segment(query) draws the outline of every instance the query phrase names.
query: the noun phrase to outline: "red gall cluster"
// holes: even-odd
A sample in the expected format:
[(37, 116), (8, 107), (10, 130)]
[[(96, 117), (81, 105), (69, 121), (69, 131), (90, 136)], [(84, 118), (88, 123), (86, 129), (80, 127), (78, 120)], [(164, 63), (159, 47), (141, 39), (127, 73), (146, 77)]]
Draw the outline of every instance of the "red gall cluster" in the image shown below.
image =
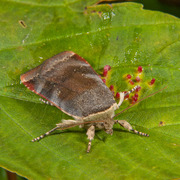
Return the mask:
[(132, 98), (132, 104), (136, 102), (138, 99), (138, 94), (136, 92)]
[(139, 96), (137, 92), (139, 92), (141, 90), (141, 86), (137, 86), (139, 87), (135, 90), (136, 94), (135, 92), (134, 96), (132, 96), (132, 102), (130, 103), (134, 104), (137, 100), (138, 102), (138, 98)]
[[(135, 82), (133, 80), (127, 77), (127, 79), (130, 79), (129, 82), (131, 85), (134, 85)], [(135, 80), (136, 80), (136, 82), (140, 82), (140, 78), (137, 76)], [(129, 77), (130, 77), (131, 75)], [(128, 75), (127, 76), (128, 76)]]
[[(114, 86), (112, 85), (110, 85), (109, 88), (114, 96), (115, 96), (116, 99), (120, 99), (120, 94), (118, 91), (115, 95), (114, 88)], [(108, 73), (108, 72), (111, 68), (111, 66), (107, 65), (105, 65), (103, 71), (103, 76), (106, 77), (107, 77)], [(134, 81), (130, 78), (132, 78), (132, 75), (131, 74), (127, 74), (126, 79), (130, 81), (128, 82), (132, 85), (134, 85)], [(132, 103), (136, 102), (138, 99), (138, 95), (139, 94), (135, 93), (133, 97), (132, 98)], [(140, 65), (138, 68), (138, 72), (140, 73), (142, 72), (142, 68)], [(135, 82), (139, 82), (140, 80), (139, 76), (137, 76), (135, 80), (137, 81)], [(137, 91), (138, 93), (141, 89), (140, 85), (136, 90), (136, 93)], [(127, 94), (124, 98), (124, 99), (128, 99), (129, 98), (129, 94)], [(106, 83), (106, 79), (102, 79), (103, 82)], [(124, 91), (124, 93), (127, 93), (127, 91)]]
[[(132, 80), (132, 76), (131, 74), (127, 74), (126, 77), (126, 78), (131, 85), (134, 85), (136, 81), (137, 83), (141, 81), (141, 80), (139, 76), (139, 75), (134, 79), (134, 81)], [(138, 101), (138, 97), (139, 97), (138, 93), (141, 89), (141, 86), (137, 86), (139, 87), (135, 90), (135, 94), (132, 97), (131, 102), (132, 104)], [(109, 88), (115, 97), (116, 99), (120, 99), (120, 94), (118, 91), (115, 95), (114, 88), (114, 86), (112, 85), (111, 84)], [(111, 68), (111, 66), (107, 65), (105, 66), (104, 67), (103, 72), (103, 76), (106, 77), (107, 77), (108, 72)], [(140, 72), (141, 74), (143, 70), (142, 66), (138, 66), (137, 71), (140, 75)], [(155, 83), (155, 79), (153, 78), (149, 83), (149, 85), (153, 85)], [(129, 94), (125, 96), (124, 99), (128, 99), (129, 98)], [(106, 79), (102, 79), (103, 82), (106, 83)], [(124, 91), (125, 95), (127, 92), (128, 91)]]
[[(130, 81), (128, 82), (132, 85), (134, 85), (134, 81), (130, 78), (132, 78), (132, 75), (128, 74), (127, 73), (126, 79)], [(139, 66), (137, 70), (139, 74), (140, 73), (144, 70), (143, 69), (142, 66)], [(138, 75), (135, 79), (136, 82), (140, 82), (141, 80), (139, 76)]]
[(126, 79), (130, 81), (128, 82), (132, 85), (134, 85), (134, 82), (130, 79), (133, 77), (129, 74), (127, 74)]
[[(136, 102), (137, 100), (138, 102), (138, 96), (137, 91), (138, 93), (141, 89), (140, 85), (136, 90), (136, 94), (135, 92), (134, 96), (132, 96), (132, 102), (131, 100), (132, 104)], [(130, 79), (129, 82), (131, 85), (134, 85), (134, 81), (130, 78), (133, 77), (129, 74), (125, 77), (128, 79)], [(140, 73), (144, 70), (143, 69), (142, 66), (139, 66), (137, 70), (139, 74)], [(141, 80), (139, 76), (138, 75), (135, 79), (136, 82), (140, 82)], [(125, 99), (129, 98), (129, 95), (128, 95), (124, 97), (126, 98)], [(125, 92), (126, 94), (126, 91)]]
[[(127, 74), (126, 77), (126, 78), (131, 85), (134, 85), (136, 81), (137, 82), (140, 82), (141, 80), (139, 76), (137, 76), (134, 80), (133, 82), (132, 77), (132, 75), (131, 74)], [(138, 101), (138, 97), (139, 97), (138, 93), (141, 89), (140, 85), (135, 91), (135, 93), (132, 97), (131, 103), (133, 104), (134, 103), (137, 101)], [(120, 99), (120, 94), (118, 91), (115, 95), (114, 88), (114, 86), (112, 85), (110, 85), (109, 88), (114, 96), (115, 96), (116, 99)], [(111, 66), (107, 65), (105, 65), (103, 69), (103, 76), (106, 77), (107, 77), (108, 73), (108, 72), (111, 68)], [(142, 73), (143, 69), (142, 66), (139, 66), (137, 69), (137, 71), (139, 74)], [(155, 83), (155, 79), (154, 78), (148, 83), (151, 85), (153, 85)], [(129, 94), (125, 96), (124, 99), (128, 99), (129, 98)], [(106, 78), (105, 78), (101, 80), (104, 81), (102, 82), (106, 83)], [(124, 91), (124, 93), (127, 93), (127, 91)]]

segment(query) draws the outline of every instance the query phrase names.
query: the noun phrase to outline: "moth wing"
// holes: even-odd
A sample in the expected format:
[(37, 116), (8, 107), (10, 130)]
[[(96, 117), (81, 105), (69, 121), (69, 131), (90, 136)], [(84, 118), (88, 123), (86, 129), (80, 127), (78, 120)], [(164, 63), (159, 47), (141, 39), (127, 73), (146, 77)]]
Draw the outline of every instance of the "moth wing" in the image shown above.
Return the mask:
[(21, 76), (21, 80), (26, 87), (32, 91), (46, 99), (67, 114), (74, 117), (86, 117), (89, 115), (107, 110), (109, 108), (115, 103), (112, 93), (109, 89), (103, 82), (90, 65), (90, 64), (81, 57), (73, 52), (67, 51), (59, 54), (45, 61), (40, 65), (22, 75)]

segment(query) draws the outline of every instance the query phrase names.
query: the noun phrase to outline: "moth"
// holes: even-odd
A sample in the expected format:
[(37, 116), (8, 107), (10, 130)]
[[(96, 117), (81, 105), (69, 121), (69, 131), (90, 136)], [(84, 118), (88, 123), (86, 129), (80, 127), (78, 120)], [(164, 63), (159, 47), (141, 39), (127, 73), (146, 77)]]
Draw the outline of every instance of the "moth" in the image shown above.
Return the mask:
[(88, 153), (91, 148), (91, 143), (94, 138), (95, 134), (95, 129), (100, 129), (104, 130), (108, 134), (113, 134), (113, 125), (117, 123), (122, 126), (126, 129), (135, 133), (145, 136), (149, 136), (148, 134), (140, 132), (132, 128), (132, 127), (127, 121), (123, 120), (114, 120), (115, 115), (115, 111), (119, 108), (124, 100), (124, 97), (129, 94), (136, 90), (138, 86), (135, 87), (131, 90), (126, 93), (122, 92), (120, 94), (120, 98), (117, 104), (112, 93), (102, 80), (86, 60), (81, 57), (73, 52), (69, 51), (65, 51), (45, 61), (40, 65), (20, 76), (20, 78), (23, 84), (30, 90), (44, 98), (59, 109), (65, 113), (73, 117), (73, 120), (64, 120), (60, 123), (56, 124), (56, 127), (52, 129), (44, 134), (32, 140), (33, 142), (38, 141), (48, 135), (52, 132), (58, 129), (59, 130), (70, 128), (76, 126), (87, 129), (87, 139), (89, 140), (87, 150)]

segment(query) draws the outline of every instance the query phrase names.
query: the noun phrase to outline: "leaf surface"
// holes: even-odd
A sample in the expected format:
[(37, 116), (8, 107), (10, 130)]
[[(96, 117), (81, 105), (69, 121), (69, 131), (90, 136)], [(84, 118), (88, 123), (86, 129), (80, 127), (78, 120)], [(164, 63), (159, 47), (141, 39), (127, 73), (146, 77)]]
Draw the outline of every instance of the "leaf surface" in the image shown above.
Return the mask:
[[(180, 136), (179, 103), (180, 85), (179, 81), (180, 37), (180, 23), (179, 19), (164, 13), (144, 10), (140, 4), (132, 3), (123, 3), (119, 4), (91, 6), (96, 1), (82, 1), (78, 0), (60, 1), (11, 0), (7, 1), (1, 1), (0, 12), (0, 74), (0, 163), (2, 167), (15, 172), (29, 179), (117, 179), (171, 179), (180, 177)], [(126, 119), (136, 129), (150, 134), (149, 138), (130, 133), (115, 124), (113, 137), (102, 131), (98, 131), (92, 144), (92, 149), (90, 153), (86, 154), (87, 139), (85, 130), (76, 127), (62, 132), (58, 131), (53, 135), (43, 139), (38, 143), (31, 143), (32, 139), (44, 133), (52, 128), (63, 119), (71, 118), (54, 107), (43, 104), (39, 101), (40, 97), (27, 89), (20, 81), (20, 75), (42, 63), (46, 59), (66, 50), (74, 51), (87, 60), (98, 73), (102, 74), (102, 68), (108, 63), (112, 68), (108, 75), (107, 86), (114, 84), (116, 92), (128, 90), (133, 87), (125, 78), (126, 74), (131, 74), (134, 80), (137, 75), (137, 66), (143, 66), (140, 84), (142, 88), (139, 94), (140, 99), (168, 85), (167, 89), (152, 97), (147, 99), (120, 115), (115, 119)], [(116, 113), (130, 105), (130, 101), (125, 101)], [(157, 80), (152, 87), (148, 84), (153, 77)]]

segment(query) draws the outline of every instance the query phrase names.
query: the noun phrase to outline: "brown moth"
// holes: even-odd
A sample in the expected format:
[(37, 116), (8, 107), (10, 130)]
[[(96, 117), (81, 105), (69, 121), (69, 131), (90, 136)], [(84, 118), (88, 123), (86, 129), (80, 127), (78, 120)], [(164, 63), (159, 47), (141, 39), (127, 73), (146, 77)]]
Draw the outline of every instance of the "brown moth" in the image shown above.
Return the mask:
[(88, 145), (87, 152), (89, 152), (91, 147), (91, 142), (94, 138), (95, 133), (95, 129), (102, 129), (109, 134), (113, 134), (113, 125), (117, 123), (124, 127), (124, 128), (128, 130), (144, 136), (149, 136), (148, 134), (144, 133), (134, 130), (128, 122), (124, 120), (113, 120), (115, 110), (118, 109), (124, 100), (124, 97), (129, 94), (136, 90), (138, 86), (135, 87), (131, 90), (126, 93), (120, 92), (120, 99), (118, 103), (115, 101), (112, 93), (95, 71), (93, 69), (88, 62), (78, 55), (71, 51), (67, 51), (59, 54), (45, 61), (40, 65), (22, 75), (21, 76), (21, 80), (24, 85), (32, 91), (49, 101), (50, 103), (58, 108), (65, 113), (73, 117), (73, 120), (62, 120), (62, 123), (56, 124), (56, 127), (42, 135), (32, 140), (33, 142), (41, 139), (48, 135), (56, 129), (61, 129), (59, 130), (70, 128), (75, 126), (79, 126), (87, 129), (87, 134), (89, 142)]

